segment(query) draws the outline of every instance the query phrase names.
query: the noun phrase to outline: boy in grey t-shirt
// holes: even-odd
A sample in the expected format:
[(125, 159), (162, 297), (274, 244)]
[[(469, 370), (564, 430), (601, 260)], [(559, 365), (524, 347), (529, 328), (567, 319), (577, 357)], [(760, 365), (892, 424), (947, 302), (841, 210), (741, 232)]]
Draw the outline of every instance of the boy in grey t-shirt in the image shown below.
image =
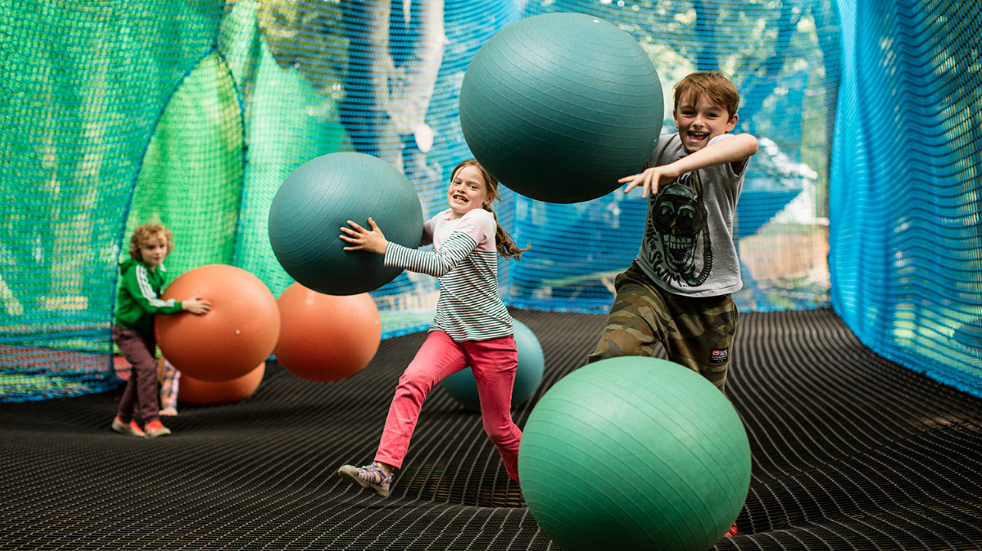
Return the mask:
[(673, 114), (679, 133), (661, 137), (644, 172), (622, 178), (625, 193), (638, 186), (649, 202), (641, 250), (632, 265), (615, 279), (616, 296), (598, 344), (589, 362), (616, 356), (652, 356), (656, 343), (662, 343), (670, 360), (699, 372), (724, 392), (731, 347), (739, 315), (730, 294), (742, 287), (736, 249), (732, 236), (732, 223), (748, 160), (758, 149), (756, 137), (748, 134), (728, 134), (738, 121), (739, 94), (734, 85), (719, 72), (691, 73), (676, 85)]
[[(676, 85), (673, 115), (679, 133), (661, 137), (643, 173), (622, 178), (625, 193), (638, 186), (649, 202), (641, 251), (629, 268), (615, 279), (616, 296), (595, 352), (588, 357), (589, 362), (617, 356), (652, 356), (656, 342), (662, 343), (670, 360), (695, 370), (724, 391), (731, 349), (739, 315), (730, 294), (742, 287), (739, 264), (732, 236), (732, 222), (749, 157), (757, 153), (757, 138), (748, 134), (730, 135), (738, 120), (739, 94), (734, 85), (719, 72), (691, 73)], [(740, 535), (735, 522), (725, 536)]]

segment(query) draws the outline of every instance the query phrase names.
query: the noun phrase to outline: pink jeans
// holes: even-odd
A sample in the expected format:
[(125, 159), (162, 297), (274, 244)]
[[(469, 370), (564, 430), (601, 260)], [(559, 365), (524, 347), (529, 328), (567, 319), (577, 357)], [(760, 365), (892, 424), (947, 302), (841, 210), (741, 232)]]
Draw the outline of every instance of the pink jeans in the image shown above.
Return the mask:
[(522, 432), (513, 422), (510, 411), (512, 391), (517, 367), (517, 351), (514, 338), (510, 336), (484, 341), (470, 341), (456, 342), (443, 331), (432, 331), (400, 379), (387, 418), (375, 460), (399, 468), (402, 464), (423, 403), (428, 393), (440, 380), (470, 365), (474, 374), (479, 394), (484, 428), (503, 459), (507, 473), (514, 480), (518, 480), (517, 459)]

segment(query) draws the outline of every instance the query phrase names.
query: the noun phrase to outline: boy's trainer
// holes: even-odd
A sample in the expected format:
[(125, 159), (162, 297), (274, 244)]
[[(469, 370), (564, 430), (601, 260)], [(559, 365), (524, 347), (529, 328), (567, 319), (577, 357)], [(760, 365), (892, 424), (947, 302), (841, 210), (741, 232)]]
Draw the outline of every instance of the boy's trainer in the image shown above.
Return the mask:
[(113, 430), (121, 434), (139, 437), (146, 437), (146, 435), (136, 422), (135, 420), (131, 421), (128, 425), (121, 422), (118, 416), (113, 419), (112, 426)]
[(170, 435), (171, 431), (158, 420), (154, 420), (146, 424), (144, 428), (146, 435), (153, 438)]

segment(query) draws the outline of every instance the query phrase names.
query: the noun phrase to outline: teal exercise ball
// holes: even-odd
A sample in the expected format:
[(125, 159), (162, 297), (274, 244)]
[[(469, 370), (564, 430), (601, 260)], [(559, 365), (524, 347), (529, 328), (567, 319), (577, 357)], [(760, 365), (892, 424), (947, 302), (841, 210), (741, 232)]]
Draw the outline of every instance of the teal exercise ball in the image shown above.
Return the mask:
[(522, 490), (531, 514), (545, 534), (565, 551), (616, 549), (620, 551), (706, 551), (716, 544), (734, 523), (746, 499), (751, 478), (751, 455), (748, 437), (738, 414), (723, 393), (695, 371), (666, 360), (633, 356), (601, 360), (570, 373), (545, 392), (534, 407), (523, 430), (518, 462)]
[(464, 74), (459, 97), (459, 116), (463, 136), (474, 157), (506, 187), (529, 198), (556, 203), (572, 203), (598, 198), (620, 187), (619, 178), (640, 172), (652, 154), (664, 120), (663, 94), (659, 76), (648, 54), (631, 35), (601, 18), (577, 13), (550, 13), (524, 19), (502, 29), (480, 48)]
[(373, 218), (388, 241), (413, 248), (418, 247), (423, 232), (423, 216), (421, 203), (410, 181), (392, 165), (373, 156), (354, 152), (338, 152), (317, 157), (303, 164), (291, 173), (281, 185), (271, 203), (268, 219), (269, 240), (276, 259), (290, 276), (304, 287), (329, 295), (354, 295), (374, 290), (391, 281), (403, 271), (399, 268), (383, 266), (383, 255), (362, 251), (343, 251), (347, 243), (340, 239), (341, 229), (349, 219), (369, 229), (368, 217)]
[[(526, 325), (514, 319), (514, 335), (517, 349), (518, 363), (511, 401), (512, 407), (520, 405), (529, 399), (535, 392), (541, 382), (544, 371), (544, 357), (541, 345), (534, 333)], [(480, 412), (480, 400), (472, 368), (468, 367), (463, 370), (453, 374), (440, 381), (443, 387), (455, 401), (467, 409)]]

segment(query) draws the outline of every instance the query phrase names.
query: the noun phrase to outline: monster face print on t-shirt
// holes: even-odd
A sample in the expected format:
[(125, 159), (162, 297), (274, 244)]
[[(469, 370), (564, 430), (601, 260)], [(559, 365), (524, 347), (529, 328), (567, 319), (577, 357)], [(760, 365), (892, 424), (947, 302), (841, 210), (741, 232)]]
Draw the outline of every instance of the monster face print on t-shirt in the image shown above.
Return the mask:
[(711, 239), (707, 224), (707, 213), (704, 205), (701, 182), (697, 170), (682, 175), (649, 198), (645, 237), (646, 241), (644, 249), (649, 256), (648, 261), (661, 279), (678, 286), (699, 287), (710, 275), (712, 265)]

